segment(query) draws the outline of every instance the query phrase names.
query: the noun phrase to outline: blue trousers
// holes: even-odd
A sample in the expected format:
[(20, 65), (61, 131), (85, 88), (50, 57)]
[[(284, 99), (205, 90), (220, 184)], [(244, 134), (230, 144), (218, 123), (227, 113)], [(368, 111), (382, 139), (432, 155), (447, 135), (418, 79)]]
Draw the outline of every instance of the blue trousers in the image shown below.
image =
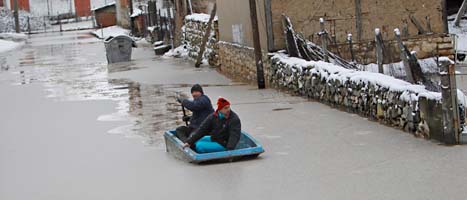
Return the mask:
[(226, 148), (219, 144), (219, 143), (212, 141), (211, 140), (211, 136), (205, 136), (199, 140), (196, 143), (195, 141), (196, 152), (201, 153), (210, 153), (215, 152), (226, 151)]

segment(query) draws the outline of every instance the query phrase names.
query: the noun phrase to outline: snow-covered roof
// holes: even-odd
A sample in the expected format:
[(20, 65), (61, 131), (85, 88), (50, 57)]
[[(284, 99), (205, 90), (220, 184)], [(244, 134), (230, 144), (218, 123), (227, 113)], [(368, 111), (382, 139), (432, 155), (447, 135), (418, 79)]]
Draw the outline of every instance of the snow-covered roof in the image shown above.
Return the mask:
[(133, 14), (129, 17), (136, 17), (144, 13), (143, 12), (142, 10), (138, 8), (134, 8), (133, 10)]
[(102, 9), (110, 6), (114, 6), (115, 4), (115, 2), (112, 2), (108, 3), (104, 5), (97, 7), (91, 9), (91, 11), (94, 11)]

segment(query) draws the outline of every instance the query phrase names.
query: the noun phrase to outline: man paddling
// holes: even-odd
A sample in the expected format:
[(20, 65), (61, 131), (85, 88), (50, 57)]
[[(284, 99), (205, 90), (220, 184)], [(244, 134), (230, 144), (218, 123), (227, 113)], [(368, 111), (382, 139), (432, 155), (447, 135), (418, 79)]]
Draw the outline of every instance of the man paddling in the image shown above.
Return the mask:
[(180, 97), (177, 98), (177, 101), (181, 103), (183, 107), (184, 107), (191, 111), (194, 114), (190, 117), (186, 116), (185, 115), (183, 120), (190, 122), (188, 126), (181, 126), (176, 129), (176, 136), (183, 142), (185, 142), (192, 132), (197, 129), (206, 118), (207, 117), (214, 112), (211, 102), (210, 98), (204, 94), (203, 88), (198, 84), (194, 84), (191, 89), (191, 93), (194, 100), (184, 99)]
[(185, 148), (195, 145), (195, 150), (199, 153), (205, 153), (216, 152), (235, 149), (240, 139), (241, 133), (241, 123), (240, 119), (236, 113), (231, 110), (229, 101), (223, 98), (219, 98), (217, 102), (217, 107), (216, 112), (210, 115), (205, 119), (201, 125), (186, 141), (183, 147)]

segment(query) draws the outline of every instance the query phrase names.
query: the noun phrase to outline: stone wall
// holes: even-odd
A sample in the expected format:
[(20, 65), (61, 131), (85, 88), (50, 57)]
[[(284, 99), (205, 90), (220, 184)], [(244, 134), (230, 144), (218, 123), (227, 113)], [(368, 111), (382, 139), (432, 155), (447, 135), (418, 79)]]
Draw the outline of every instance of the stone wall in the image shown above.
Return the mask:
[[(194, 15), (188, 16), (185, 18), (184, 25), (182, 28), (181, 40), (183, 45), (186, 45), (188, 52), (189, 58), (197, 59), (198, 55), (204, 35), (208, 26), (207, 23), (210, 15), (204, 14), (196, 14)], [(219, 34), (218, 23), (216, 19), (212, 24), (211, 35), (208, 41), (207, 47), (204, 53), (204, 58), (208, 60), (209, 64), (212, 66), (219, 66), (219, 61), (218, 50), (219, 52), (218, 43)], [(205, 16), (203, 18), (199, 16)], [(192, 17), (197, 16), (199, 17)]]
[[(448, 57), (454, 55), (454, 49), (451, 36), (443, 34), (438, 35), (426, 35), (404, 40), (404, 44), (406, 44), (409, 50), (417, 52), (417, 58), (421, 59), (439, 56), (444, 56)], [(363, 64), (376, 63), (375, 42), (370, 40), (369, 42), (355, 43), (353, 45), (353, 49), (357, 63)], [(394, 40), (385, 41), (385, 56), (384, 63), (386, 64), (400, 62), (400, 49), (397, 42)], [(350, 48), (348, 44), (329, 45), (329, 50), (347, 60), (351, 60)]]
[(394, 127), (413, 133), (417, 136), (432, 139), (442, 140), (442, 134), (443, 126), (441, 104), (441, 94), (425, 90), (423, 86), (411, 84), (382, 74), (367, 72), (362, 72), (344, 69), (329, 63), (319, 62), (307, 62), (301, 59), (288, 57), (284, 54), (275, 54), (271, 60), (269, 81), (272, 86), (281, 89), (316, 100), (342, 110), (360, 115), (387, 125)]
[[(326, 28), (331, 35), (335, 35), (338, 43), (346, 41), (347, 34), (352, 33), (357, 41), (356, 5), (354, 0), (271, 0), (272, 25), (274, 44), (274, 50), (284, 49), (285, 45), (282, 27), (282, 14), (289, 16), (296, 31), (302, 33), (306, 38), (311, 40), (320, 30), (319, 18), (322, 17), (326, 19)], [(418, 31), (410, 19), (410, 15), (413, 15), (422, 25), (426, 29), (428, 29), (426, 17), (430, 18), (431, 31), (436, 34), (447, 33), (445, 29), (445, 23), (443, 19), (443, 0), (387, 0), (383, 1), (367, 0), (361, 0), (361, 9), (362, 41), (370, 41), (374, 40), (374, 28), (380, 28), (383, 35), (387, 34), (390, 39), (394, 39), (393, 29), (398, 28), (402, 29), (404, 23), (407, 23), (410, 37), (418, 36)]]
[[(257, 84), (257, 77), (256, 70), (254, 49), (253, 48), (227, 42), (221, 41), (219, 44), (219, 52), (220, 70), (222, 73), (235, 80), (246, 82), (253, 84)], [(267, 54), (263, 53), (263, 65), (266, 82), (269, 75), (269, 60)]]

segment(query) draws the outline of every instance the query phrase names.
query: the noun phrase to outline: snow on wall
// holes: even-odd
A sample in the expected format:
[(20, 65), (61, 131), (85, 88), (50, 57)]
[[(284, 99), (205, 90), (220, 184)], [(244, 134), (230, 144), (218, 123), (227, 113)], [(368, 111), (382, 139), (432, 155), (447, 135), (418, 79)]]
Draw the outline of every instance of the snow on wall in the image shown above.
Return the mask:
[[(382, 74), (364, 71), (349, 70), (333, 64), (320, 61), (307, 61), (302, 59), (290, 57), (282, 53), (275, 53), (271, 55), (271, 64), (268, 79), (272, 86), (289, 90), (295, 93), (312, 98), (331, 105), (352, 112), (377, 120), (388, 125), (405, 129), (407, 131), (416, 133), (423, 130), (418, 130), (420, 123), (426, 123), (421, 117), (419, 105), (419, 98), (423, 97), (438, 104), (441, 102), (441, 93), (427, 91), (423, 85), (416, 85)], [(459, 102), (463, 108), (466, 105), (464, 93), (458, 92)]]
[[(196, 59), (201, 46), (202, 40), (208, 26), (207, 25), (210, 16), (205, 14), (193, 14), (185, 17), (184, 24), (182, 28), (181, 41), (185, 46), (188, 52), (189, 57)], [(218, 65), (218, 31), (214, 22), (211, 29), (211, 34), (208, 40), (207, 46), (203, 56), (207, 60), (210, 65), (214, 66)]]

